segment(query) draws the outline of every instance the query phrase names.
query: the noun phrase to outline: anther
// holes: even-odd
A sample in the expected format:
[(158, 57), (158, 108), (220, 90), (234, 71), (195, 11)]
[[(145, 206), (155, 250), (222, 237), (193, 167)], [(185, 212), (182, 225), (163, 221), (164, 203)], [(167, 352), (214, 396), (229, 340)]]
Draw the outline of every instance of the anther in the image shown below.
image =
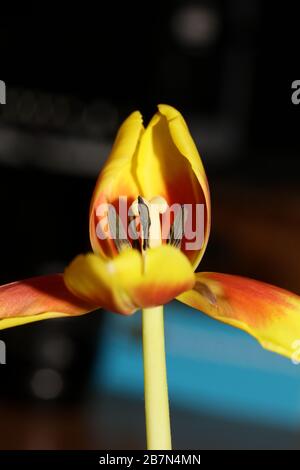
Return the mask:
[(113, 206), (109, 205), (108, 210), (107, 216), (110, 233), (114, 241), (116, 247), (119, 252), (126, 248), (131, 248), (132, 246), (128, 238), (121, 220)]
[(184, 235), (184, 230), (187, 214), (186, 214), (184, 209), (184, 205), (181, 205), (174, 218), (174, 221), (170, 228), (170, 230), (167, 243), (177, 248), (180, 248), (182, 239)]

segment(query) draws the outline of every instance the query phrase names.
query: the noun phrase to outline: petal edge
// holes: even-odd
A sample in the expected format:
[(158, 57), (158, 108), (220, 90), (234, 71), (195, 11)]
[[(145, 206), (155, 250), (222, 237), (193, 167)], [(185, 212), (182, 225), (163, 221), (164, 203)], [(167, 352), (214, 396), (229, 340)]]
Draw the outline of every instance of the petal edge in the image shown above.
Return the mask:
[(187, 258), (176, 248), (166, 245), (160, 247), (147, 249), (145, 260), (140, 252), (134, 249), (126, 249), (113, 259), (107, 260), (93, 253), (77, 256), (65, 270), (65, 281), (69, 289), (76, 295), (84, 299), (101, 305), (108, 310), (126, 315), (130, 315), (140, 308), (151, 307), (167, 303), (182, 292), (192, 287), (195, 281), (193, 269)]
[(65, 285), (62, 274), (56, 274), (52, 275), (36, 277), (23, 280), (0, 286), (0, 329), (12, 327), (36, 321), (53, 318), (73, 316), (84, 314), (96, 309), (97, 307), (81, 300), (70, 292)]
[(300, 340), (300, 297), (283, 289), (261, 282), (233, 275), (214, 273), (196, 273), (196, 282), (194, 289), (180, 295), (177, 299), (184, 303), (201, 311), (218, 320), (243, 330), (255, 337), (264, 348), (290, 358), (294, 358), (296, 341)]

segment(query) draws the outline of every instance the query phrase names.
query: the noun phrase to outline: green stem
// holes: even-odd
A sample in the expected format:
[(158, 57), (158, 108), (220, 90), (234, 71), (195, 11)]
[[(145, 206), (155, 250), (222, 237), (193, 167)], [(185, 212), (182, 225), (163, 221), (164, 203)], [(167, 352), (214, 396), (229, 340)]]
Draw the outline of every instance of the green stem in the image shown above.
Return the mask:
[(164, 323), (163, 306), (145, 309), (142, 313), (143, 347), (144, 373), (145, 410), (146, 420), (147, 450), (169, 450), (172, 448), (171, 443), (171, 437), (169, 407), (166, 366), (164, 338)]

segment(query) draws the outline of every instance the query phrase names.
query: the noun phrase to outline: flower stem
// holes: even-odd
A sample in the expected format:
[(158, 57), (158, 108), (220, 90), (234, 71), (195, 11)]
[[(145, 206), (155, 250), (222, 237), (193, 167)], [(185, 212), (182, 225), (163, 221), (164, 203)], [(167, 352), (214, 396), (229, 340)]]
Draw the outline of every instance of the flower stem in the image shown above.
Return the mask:
[(169, 407), (166, 367), (164, 336), (164, 321), (163, 306), (158, 307), (143, 309), (142, 316), (143, 344), (144, 378), (145, 410), (146, 420), (147, 450), (171, 450), (171, 437)]

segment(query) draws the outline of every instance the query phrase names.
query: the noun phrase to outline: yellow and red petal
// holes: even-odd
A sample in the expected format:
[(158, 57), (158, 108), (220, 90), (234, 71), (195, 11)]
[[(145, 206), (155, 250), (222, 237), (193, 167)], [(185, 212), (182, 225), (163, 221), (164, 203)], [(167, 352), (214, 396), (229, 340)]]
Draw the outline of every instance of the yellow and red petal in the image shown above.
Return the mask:
[(138, 309), (165, 304), (181, 293), (193, 286), (195, 278), (192, 267), (186, 256), (174, 247), (164, 245), (153, 249), (147, 249), (145, 257), (138, 251), (132, 249), (124, 250), (113, 259), (107, 260), (93, 253), (76, 257), (66, 270), (64, 276), (66, 284), (73, 293), (86, 301), (101, 305), (111, 311), (128, 315), (133, 313)]
[[(174, 204), (191, 204), (192, 211), (189, 218), (195, 225), (196, 217), (196, 204), (204, 204), (204, 217), (203, 238), (201, 246), (194, 249), (188, 249), (186, 244), (192, 240), (183, 239), (182, 248), (194, 266), (198, 265), (204, 252), (208, 241), (210, 230), (210, 197), (208, 184), (202, 161), (182, 115), (173, 107), (166, 105), (159, 105), (158, 110), (147, 127), (141, 139), (136, 166), (136, 174), (143, 196), (148, 200), (158, 195), (164, 197), (170, 206)], [(200, 235), (201, 227), (197, 226), (198, 230)]]
[[(134, 162), (137, 156), (140, 138), (144, 130), (142, 122), (142, 115), (137, 111), (131, 114), (124, 122), (119, 130), (109, 157), (106, 162), (98, 178), (91, 201), (90, 207), (89, 226), (91, 244), (94, 252), (100, 254), (105, 257), (111, 257), (117, 255), (117, 251), (112, 238), (100, 239), (97, 235), (97, 228), (107, 230), (101, 219), (101, 215), (97, 214), (97, 209), (107, 203), (114, 204), (117, 209), (120, 196), (127, 196), (129, 205), (134, 201), (141, 192), (134, 174)], [(125, 228), (128, 220), (122, 220)]]
[(85, 301), (73, 295), (67, 288), (64, 282), (62, 273), (53, 275), (37, 277), (15, 282), (0, 286), (0, 329), (7, 328), (45, 319), (80, 315), (96, 309), (95, 305)]
[(193, 289), (180, 295), (178, 300), (207, 314), (216, 319), (246, 331), (257, 339), (262, 346), (267, 349), (291, 358), (296, 353), (295, 348), (299, 344), (300, 336), (300, 297), (283, 289), (261, 282), (237, 276), (217, 273), (197, 273), (195, 285)]
[[(159, 110), (154, 116), (145, 130), (142, 123), (142, 115), (138, 112), (132, 113), (123, 124), (118, 133), (110, 155), (99, 176), (90, 206), (90, 237), (93, 251), (106, 257), (113, 257), (118, 254), (113, 240), (109, 236), (105, 239), (99, 238), (99, 233), (110, 235), (105, 212), (105, 204), (110, 203), (118, 209), (119, 198), (127, 198), (127, 210), (130, 205), (139, 195), (149, 200), (156, 196), (163, 196), (171, 207), (174, 204), (191, 204), (188, 223), (191, 227), (191, 232), (198, 230), (198, 247), (194, 240), (184, 236), (182, 246), (183, 250), (196, 268), (204, 252), (208, 241), (210, 229), (210, 200), (208, 183), (198, 151), (181, 114), (171, 106), (159, 105)], [(198, 207), (198, 227), (196, 223), (197, 204), (203, 205), (204, 213), (204, 224), (202, 224), (202, 209)], [(121, 221), (127, 229), (128, 223), (126, 211), (121, 216)], [(104, 210), (102, 214), (96, 212), (101, 206)], [(164, 229), (165, 237), (169, 231)]]

